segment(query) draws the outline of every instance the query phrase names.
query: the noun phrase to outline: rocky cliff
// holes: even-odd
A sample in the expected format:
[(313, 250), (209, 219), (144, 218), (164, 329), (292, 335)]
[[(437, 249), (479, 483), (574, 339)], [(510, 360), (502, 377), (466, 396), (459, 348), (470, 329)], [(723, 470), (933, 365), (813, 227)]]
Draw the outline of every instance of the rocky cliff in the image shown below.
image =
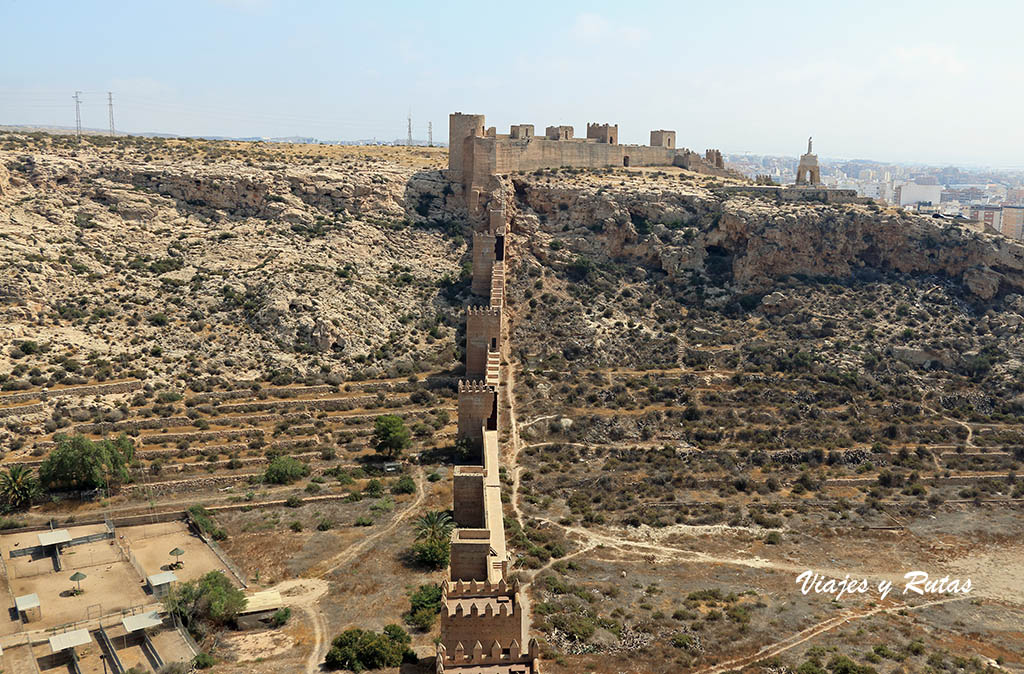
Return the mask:
[(730, 287), (738, 293), (768, 292), (775, 280), (791, 275), (846, 278), (863, 269), (893, 270), (913, 274), (941, 274), (961, 282), (978, 300), (991, 300), (1000, 293), (1024, 291), (1024, 246), (1000, 236), (986, 235), (932, 218), (866, 204), (781, 203), (749, 197), (724, 195), (714, 180), (693, 176), (555, 176), (517, 176), (511, 181), (522, 213), (516, 224), (524, 231), (538, 235), (532, 239), (535, 252), (544, 259), (552, 254), (545, 247), (554, 232), (567, 239), (571, 250), (583, 254), (602, 254), (612, 258), (636, 258), (675, 277), (685, 272), (707, 271), (708, 255), (728, 266)]

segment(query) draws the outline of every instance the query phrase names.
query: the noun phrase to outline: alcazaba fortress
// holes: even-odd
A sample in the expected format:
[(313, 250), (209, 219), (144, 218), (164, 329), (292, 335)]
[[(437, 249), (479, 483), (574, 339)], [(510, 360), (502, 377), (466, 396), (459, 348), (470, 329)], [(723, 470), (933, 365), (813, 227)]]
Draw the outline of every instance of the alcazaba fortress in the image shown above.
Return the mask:
[(538, 641), (529, 637), (524, 597), (518, 582), (508, 580), (510, 558), (506, 548), (499, 476), (499, 448), (501, 367), (503, 354), (507, 354), (504, 292), (513, 213), (498, 175), (519, 171), (561, 167), (676, 166), (714, 175), (727, 175), (719, 150), (708, 150), (703, 157), (676, 146), (676, 131), (651, 130), (651, 146), (620, 145), (617, 125), (587, 124), (587, 138), (574, 138), (572, 126), (549, 126), (544, 136), (535, 136), (533, 125), (515, 124), (506, 136), (485, 127), (484, 115), (451, 114), (448, 179), (461, 187), (468, 211), (475, 222), (472, 245), (472, 292), (487, 300), (466, 310), (466, 377), (458, 386), (458, 437), (471, 448), (472, 464), (455, 466), (453, 477), (453, 505), (455, 528), (451, 538), (450, 578), (443, 583), (440, 643), (437, 648), (436, 667), (437, 674), (537, 674), (540, 670)]

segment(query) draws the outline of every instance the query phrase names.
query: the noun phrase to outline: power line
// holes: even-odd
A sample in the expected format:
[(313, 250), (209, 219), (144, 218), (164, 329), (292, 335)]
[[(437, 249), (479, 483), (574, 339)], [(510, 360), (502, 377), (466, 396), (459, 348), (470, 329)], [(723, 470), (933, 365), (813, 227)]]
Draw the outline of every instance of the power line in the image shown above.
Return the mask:
[(115, 131), (114, 118), (112, 98), (112, 92), (108, 92), (108, 102), (109, 120), (110, 134), (113, 138), (115, 135)]
[(76, 137), (79, 143), (81, 139), (81, 118), (80, 113), (81, 95), (82, 91), (76, 91), (74, 96), (76, 112)]

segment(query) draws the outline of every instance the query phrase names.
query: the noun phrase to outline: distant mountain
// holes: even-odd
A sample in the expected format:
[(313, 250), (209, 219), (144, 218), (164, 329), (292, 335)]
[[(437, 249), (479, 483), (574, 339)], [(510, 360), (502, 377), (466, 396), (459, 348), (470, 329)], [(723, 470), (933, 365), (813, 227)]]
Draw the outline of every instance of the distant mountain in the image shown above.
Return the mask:
[[(325, 140), (312, 137), (291, 136), (287, 137), (238, 137), (207, 135), (192, 136), (179, 134), (152, 132), (130, 132), (116, 131), (116, 136), (135, 136), (153, 138), (193, 138), (216, 141), (260, 142), (273, 143), (342, 145), (405, 145), (404, 139), (397, 139), (391, 142), (386, 142), (375, 139), (337, 140)], [(75, 133), (75, 128), (65, 126), (16, 125), (0, 125), (0, 131), (25, 132), (40, 132), (69, 135)], [(83, 135), (109, 135), (109, 129), (82, 128)], [(414, 139), (411, 145), (427, 147), (427, 141)], [(447, 147), (447, 143), (437, 142), (434, 147)]]

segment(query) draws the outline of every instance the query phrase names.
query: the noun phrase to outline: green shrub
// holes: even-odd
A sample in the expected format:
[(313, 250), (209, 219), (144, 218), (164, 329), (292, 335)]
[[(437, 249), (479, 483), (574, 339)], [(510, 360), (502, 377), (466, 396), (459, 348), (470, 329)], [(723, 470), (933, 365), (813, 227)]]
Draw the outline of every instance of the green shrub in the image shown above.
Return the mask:
[(357, 526), (370, 526), (374, 524), (372, 518), (365, 516), (361, 516), (356, 519), (354, 523)]
[(170, 614), (176, 615), (183, 625), (194, 634), (203, 634), (205, 624), (217, 627), (232, 624), (247, 604), (247, 599), (244, 593), (233, 585), (221, 571), (211, 571), (198, 579), (174, 585), (163, 599), (163, 607)]
[(444, 568), (448, 565), (450, 557), (450, 542), (446, 540), (426, 540), (413, 545), (412, 550), (412, 554), (415, 561), (419, 564), (431, 569), (440, 569)]
[(194, 657), (193, 664), (200, 669), (205, 669), (213, 666), (216, 662), (213, 656), (205, 652), (201, 652)]
[(309, 467), (305, 464), (290, 456), (279, 456), (272, 459), (265, 472), (264, 477), (264, 482), (271, 484), (290, 484), (299, 479), (306, 477), (310, 471)]
[(442, 607), (441, 603), (442, 591), (440, 586), (434, 584), (422, 585), (410, 595), (410, 609), (405, 618), (407, 623), (423, 631), (429, 630), (433, 624)]
[(227, 536), (226, 532), (218, 526), (207, 511), (201, 505), (192, 505), (188, 510), (195, 525), (204, 533), (216, 540), (225, 540)]
[(291, 616), (291, 609), (288, 607), (282, 607), (273, 614), (271, 618), (271, 623), (273, 627), (282, 627), (287, 623)]
[(411, 637), (398, 625), (387, 625), (381, 634), (356, 628), (347, 630), (333, 640), (325, 661), (326, 666), (330, 669), (347, 669), (357, 673), (365, 670), (398, 667), (405, 660), (413, 661), (416, 657), (410, 650)]
[(397, 494), (410, 494), (415, 493), (416, 489), (415, 481), (409, 475), (403, 475), (392, 488), (392, 493)]

